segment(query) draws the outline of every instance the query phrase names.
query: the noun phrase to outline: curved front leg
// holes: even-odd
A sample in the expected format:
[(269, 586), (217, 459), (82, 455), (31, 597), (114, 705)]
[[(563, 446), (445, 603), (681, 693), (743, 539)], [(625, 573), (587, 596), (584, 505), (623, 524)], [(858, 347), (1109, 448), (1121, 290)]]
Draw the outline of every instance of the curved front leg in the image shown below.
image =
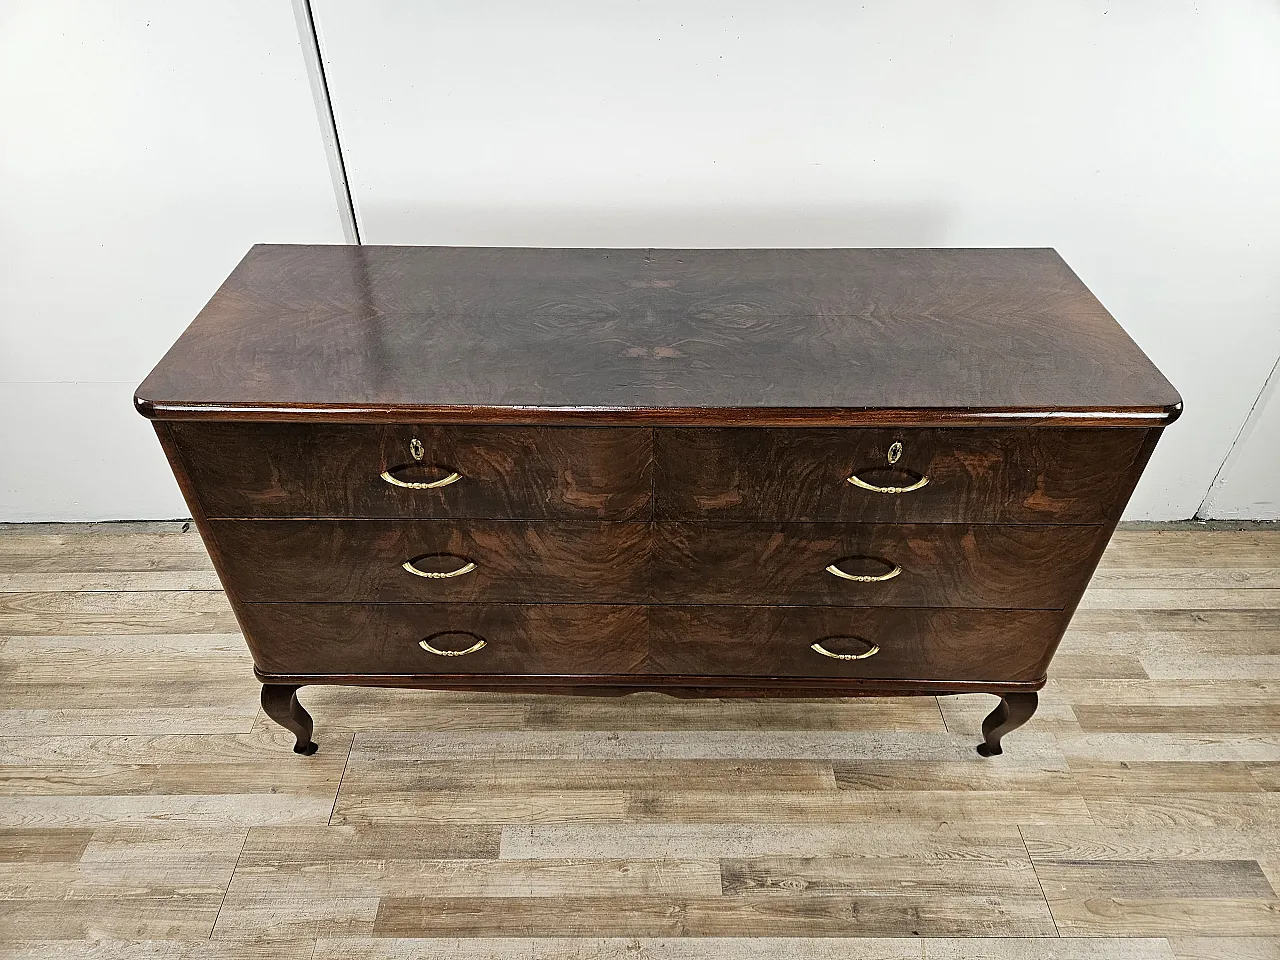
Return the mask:
[(1003, 754), (1000, 742), (1003, 736), (1026, 723), (1033, 716), (1038, 704), (1038, 696), (1036, 692), (1004, 694), (999, 704), (992, 713), (985, 718), (982, 725), (984, 742), (976, 747), (977, 751), (983, 758)]
[(264, 684), (261, 693), (261, 704), (267, 715), (296, 736), (297, 742), (293, 749), (295, 753), (309, 756), (317, 753), (318, 747), (311, 739), (313, 728), (313, 719), (299, 703), (295, 695), (300, 685)]

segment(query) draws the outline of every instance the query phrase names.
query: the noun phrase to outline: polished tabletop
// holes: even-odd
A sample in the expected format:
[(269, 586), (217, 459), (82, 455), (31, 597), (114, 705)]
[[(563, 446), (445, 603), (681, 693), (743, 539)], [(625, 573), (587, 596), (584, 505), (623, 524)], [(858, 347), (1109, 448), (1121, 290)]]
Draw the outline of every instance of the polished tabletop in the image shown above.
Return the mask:
[(509, 423), (964, 424), (1162, 425), (1176, 417), (1182, 406), (1177, 392), (1054, 250), (1048, 249), (745, 249), (709, 250), (485, 248), (296, 245), (255, 245), (137, 391), (140, 412), (159, 419), (424, 420)]

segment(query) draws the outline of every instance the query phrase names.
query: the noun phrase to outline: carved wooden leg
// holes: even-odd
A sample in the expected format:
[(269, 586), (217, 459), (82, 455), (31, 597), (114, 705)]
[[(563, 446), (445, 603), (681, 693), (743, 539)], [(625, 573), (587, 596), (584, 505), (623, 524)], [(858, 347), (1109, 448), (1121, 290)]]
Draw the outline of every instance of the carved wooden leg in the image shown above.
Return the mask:
[(267, 715), (298, 738), (294, 748), (295, 753), (309, 756), (317, 753), (318, 745), (311, 740), (313, 729), (313, 719), (299, 703), (295, 695), (299, 685), (263, 684), (261, 698), (262, 706)]
[(977, 746), (977, 752), (984, 757), (999, 755), (1003, 752), (1000, 743), (1001, 737), (1026, 723), (1033, 716), (1038, 704), (1038, 695), (1033, 692), (1028, 693), (1009, 693), (1004, 695), (995, 710), (984, 719), (982, 727), (985, 742)]

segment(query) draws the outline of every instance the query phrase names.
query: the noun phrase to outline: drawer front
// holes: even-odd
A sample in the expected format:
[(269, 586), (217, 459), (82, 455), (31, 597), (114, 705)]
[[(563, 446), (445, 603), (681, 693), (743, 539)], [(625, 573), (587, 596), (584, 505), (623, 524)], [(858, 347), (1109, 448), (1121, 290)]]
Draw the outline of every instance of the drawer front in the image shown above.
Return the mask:
[[(411, 676), (470, 675), (551, 677), (612, 676), (746, 677), (1024, 682), (1041, 679), (1067, 621), (1063, 612), (884, 608), (591, 605), (266, 603), (243, 605), (242, 613), (255, 663), (263, 674), (287, 676)], [(839, 659), (816, 652), (815, 642), (830, 653), (849, 657), (875, 652), (860, 659)]]
[(1077, 525), (746, 523), (660, 521), (655, 526), (653, 596), (661, 603), (732, 604), (811, 604), (857, 606), (909, 606), (1061, 609), (1076, 604), (1106, 543), (1109, 526)]
[(650, 526), (639, 522), (512, 521), (222, 520), (210, 523), (233, 593), (243, 601), (568, 602), (580, 603), (643, 602), (648, 598)]
[(1139, 476), (1147, 431), (1138, 429), (671, 429), (656, 430), (656, 516), (665, 519), (698, 519), (812, 521), (989, 522), (1027, 524), (1102, 524), (1118, 518)]
[(640, 428), (478, 427), (370, 425), (227, 423), (173, 423), (169, 429), (203, 507), (209, 518), (307, 517), (551, 519), (648, 519), (651, 512), (651, 430)]
[(242, 614), (255, 663), (264, 674), (334, 676), (383, 675), (473, 675), (569, 676), (640, 673), (647, 652), (647, 608), (640, 606), (473, 604), (420, 604), (270, 603), (242, 605)]
[[(655, 672), (672, 675), (1018, 682), (1039, 680), (1043, 676), (1068, 620), (1066, 613), (1046, 611), (874, 608), (678, 606), (651, 607), (649, 668)], [(831, 653), (862, 659), (836, 659), (813, 650), (815, 642)]]

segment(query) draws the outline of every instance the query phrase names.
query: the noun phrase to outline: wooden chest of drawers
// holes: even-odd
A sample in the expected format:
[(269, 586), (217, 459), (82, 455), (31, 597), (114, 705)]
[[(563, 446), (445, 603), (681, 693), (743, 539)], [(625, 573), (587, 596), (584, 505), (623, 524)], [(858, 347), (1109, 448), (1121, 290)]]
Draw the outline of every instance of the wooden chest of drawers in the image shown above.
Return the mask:
[(608, 694), (658, 690), (681, 696), (837, 696), (987, 692), (1001, 696), (978, 751), (998, 754), (1002, 735), (1030, 718), (1055, 648), (1163, 428), (1181, 412), (1180, 397), (1052, 250), (587, 250), (255, 246), (136, 393), (137, 408), (151, 419), (244, 630), (269, 714), (297, 735), (299, 753), (313, 752), (311, 719), (295, 698), (300, 685), (327, 683)]

